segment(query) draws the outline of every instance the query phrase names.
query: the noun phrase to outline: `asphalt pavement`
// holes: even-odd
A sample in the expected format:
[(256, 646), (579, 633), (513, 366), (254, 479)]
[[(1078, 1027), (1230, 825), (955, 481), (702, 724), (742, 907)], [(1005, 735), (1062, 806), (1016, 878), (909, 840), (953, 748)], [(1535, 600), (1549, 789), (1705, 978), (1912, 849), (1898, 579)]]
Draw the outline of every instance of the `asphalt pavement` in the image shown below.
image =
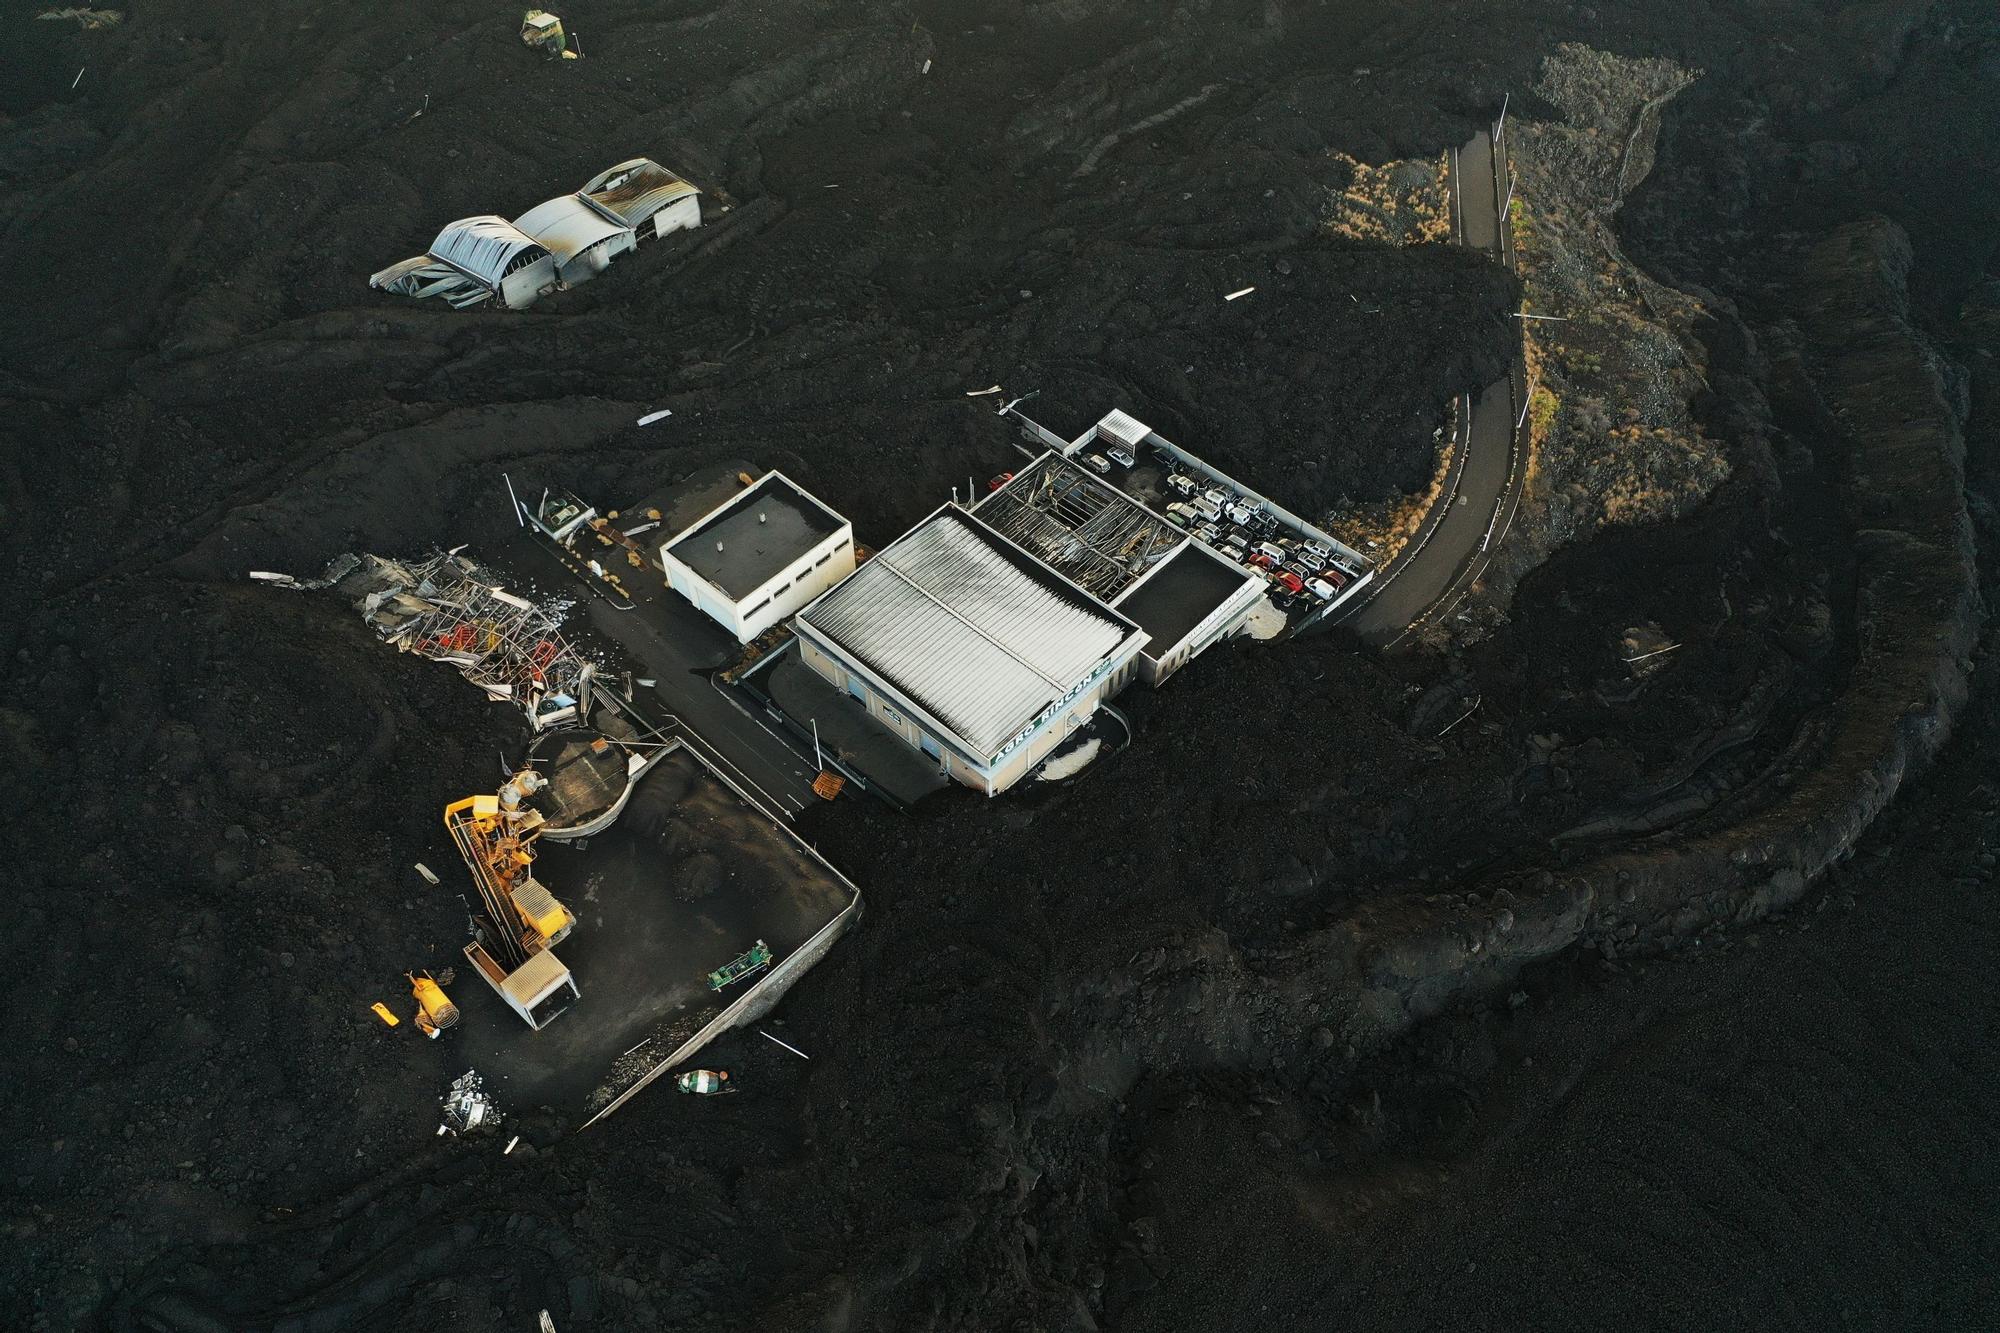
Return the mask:
[[(1513, 508), (1520, 470), (1515, 465), (1522, 389), (1518, 371), (1484, 387), (1471, 400), (1469, 413), (1462, 402), (1455, 434), (1459, 450), (1435, 511), (1393, 563), (1375, 580), (1372, 594), (1339, 622), (1373, 647), (1393, 647), (1421, 628), (1431, 615), (1447, 613), (1485, 566)], [(1484, 128), (1454, 154), (1451, 178), (1458, 243), (1485, 251), (1504, 264), (1511, 259), (1504, 242), (1503, 181), (1492, 132)]]

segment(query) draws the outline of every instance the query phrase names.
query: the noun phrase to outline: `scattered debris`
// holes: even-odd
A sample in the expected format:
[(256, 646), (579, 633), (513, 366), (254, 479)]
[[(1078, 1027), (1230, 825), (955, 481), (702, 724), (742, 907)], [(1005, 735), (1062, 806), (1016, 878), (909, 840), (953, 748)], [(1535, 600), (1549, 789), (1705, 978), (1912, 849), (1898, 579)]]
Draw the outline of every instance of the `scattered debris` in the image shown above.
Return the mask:
[(772, 953), (766, 942), (760, 939), (753, 947), (721, 968), (709, 973), (707, 979), (710, 989), (718, 992), (737, 981), (769, 966), (772, 959)]
[(831, 770), (823, 770), (813, 779), (812, 788), (815, 795), (824, 800), (831, 801), (838, 797), (844, 788), (846, 780), (844, 774)]
[(556, 1328), (550, 1312), (546, 1309), (540, 1310), (539, 1319), (540, 1333), (556, 1333)]
[(803, 1059), (809, 1061), (811, 1057), (783, 1040), (762, 1029), (758, 1029), (759, 1035), (763, 1036)]
[(364, 592), (355, 604), (367, 622), (396, 647), (459, 667), (462, 674), (494, 699), (518, 702), (537, 731), (585, 712), (596, 667), (573, 649), (557, 628), (572, 602), (537, 603), (511, 595), (484, 580), (473, 563), (457, 555), (439, 555), (413, 566), (371, 555), (346, 590)]
[(415, 870), (431, 885), (436, 886), (441, 883), (439, 877), (425, 864), (417, 861), (414, 865)]
[(503, 1150), (503, 1156), (511, 1154), (520, 1142), (521, 1135), (516, 1134), (510, 1138), (509, 1142)]
[(1256, 287), (1253, 285), (1235, 291), (1225, 295), (1224, 301), (1234, 301), (1255, 291)]
[(723, 1085), (729, 1080), (729, 1072), (702, 1069), (686, 1071), (676, 1078), (676, 1087), (683, 1093), (702, 1095), (712, 1095), (724, 1091)]
[(102, 30), (114, 27), (122, 22), (123, 16), (122, 11), (101, 9), (71, 7), (41, 12), (36, 17), (40, 20), (74, 20), (85, 30)]
[(673, 415), (671, 409), (663, 409), (648, 414), (639, 418), (636, 424), (643, 426), (665, 419)]
[(247, 576), (253, 580), (271, 583), (288, 588), (297, 588), (301, 586), (296, 578), (292, 575), (280, 572), (260, 570), (251, 570)]
[(371, 1005), (371, 1009), (385, 1025), (392, 1028), (400, 1025), (401, 1020), (384, 1004), (378, 1001)]
[(503, 1117), (490, 1097), (482, 1091), (482, 1081), (474, 1071), (469, 1070), (451, 1084), (441, 1103), (443, 1118), (439, 1133), (468, 1134), (478, 1129), (497, 1127)]
[(933, 59), (927, 58), (922, 67), (919, 74), (926, 75), (929, 73), (933, 63)]
[(568, 40), (559, 17), (539, 9), (531, 9), (524, 14), (520, 34), (525, 45), (542, 51), (551, 58), (573, 60), (580, 58), (580, 52), (570, 50)]
[(81, 79), (86, 71), (87, 67), (80, 67), (78, 73), (70, 86), (70, 90), (74, 90), (80, 83)]
[(1002, 385), (996, 384), (985, 389), (970, 391), (966, 391), (965, 396), (970, 397), (986, 396), (1001, 393)]

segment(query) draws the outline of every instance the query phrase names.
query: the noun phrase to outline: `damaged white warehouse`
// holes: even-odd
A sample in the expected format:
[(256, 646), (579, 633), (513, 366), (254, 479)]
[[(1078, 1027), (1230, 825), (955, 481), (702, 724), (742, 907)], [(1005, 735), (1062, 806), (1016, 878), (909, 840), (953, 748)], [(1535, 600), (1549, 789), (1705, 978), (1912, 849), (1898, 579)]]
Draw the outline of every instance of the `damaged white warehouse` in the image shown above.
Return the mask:
[(641, 157), (623, 162), (594, 177), (581, 191), (545, 201), (510, 222), (493, 214), (453, 221), (438, 234), (428, 251), (371, 275), (370, 287), (416, 298), (440, 297), (459, 310), (490, 302), (504, 309), (521, 310), (555, 289), (575, 286), (597, 275), (617, 256), (636, 248), (640, 241), (700, 225), (700, 190), (660, 164)]

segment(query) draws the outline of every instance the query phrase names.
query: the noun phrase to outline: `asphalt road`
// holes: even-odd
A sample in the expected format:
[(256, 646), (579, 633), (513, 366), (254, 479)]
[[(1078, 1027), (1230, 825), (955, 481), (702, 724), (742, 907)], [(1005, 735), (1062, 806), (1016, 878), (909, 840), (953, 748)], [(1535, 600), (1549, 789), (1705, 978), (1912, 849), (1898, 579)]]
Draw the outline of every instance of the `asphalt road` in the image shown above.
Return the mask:
[(735, 646), (725, 633), (682, 599), (658, 587), (651, 571), (628, 579), (634, 596), (629, 611), (603, 584), (559, 555), (551, 544), (524, 532), (516, 549), (539, 570), (560, 570), (581, 580), (589, 593), (577, 609), (594, 633), (619, 645), (655, 683), (651, 691), (636, 690), (635, 707), (663, 731), (684, 737), (775, 813), (789, 820), (813, 798), (811, 764), (709, 677), (713, 671), (735, 659)]
[[(1513, 376), (1490, 383), (1473, 397), (1469, 414), (1461, 411), (1456, 437), (1461, 453), (1435, 512), (1396, 561), (1375, 581), (1373, 593), (1340, 622), (1373, 647), (1393, 647), (1418, 630), (1432, 613), (1446, 613), (1484, 566), (1491, 544), (1503, 535), (1513, 502), (1515, 445), (1520, 409)], [(1494, 138), (1483, 129), (1455, 154), (1451, 176), (1459, 242), (1507, 262)]]

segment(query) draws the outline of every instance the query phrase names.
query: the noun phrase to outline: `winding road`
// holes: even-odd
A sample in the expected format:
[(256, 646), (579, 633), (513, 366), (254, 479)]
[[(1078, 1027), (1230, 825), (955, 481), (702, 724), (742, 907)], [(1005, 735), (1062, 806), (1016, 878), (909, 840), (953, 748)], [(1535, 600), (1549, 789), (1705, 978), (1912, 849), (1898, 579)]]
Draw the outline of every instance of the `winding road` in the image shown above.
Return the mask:
[[(1453, 434), (1455, 453), (1440, 496), (1415, 535), (1375, 581), (1372, 593), (1337, 621), (1374, 648), (1398, 647), (1453, 611), (1486, 567), (1512, 521), (1520, 497), (1527, 392), (1524, 357), (1518, 350), (1511, 374), (1458, 401)], [(1458, 243), (1484, 251), (1511, 268), (1515, 262), (1503, 217), (1510, 194), (1504, 151), (1496, 151), (1496, 141), (1504, 132), (1504, 108), (1500, 122), (1479, 132), (1453, 155), (1450, 175), (1455, 233)]]

